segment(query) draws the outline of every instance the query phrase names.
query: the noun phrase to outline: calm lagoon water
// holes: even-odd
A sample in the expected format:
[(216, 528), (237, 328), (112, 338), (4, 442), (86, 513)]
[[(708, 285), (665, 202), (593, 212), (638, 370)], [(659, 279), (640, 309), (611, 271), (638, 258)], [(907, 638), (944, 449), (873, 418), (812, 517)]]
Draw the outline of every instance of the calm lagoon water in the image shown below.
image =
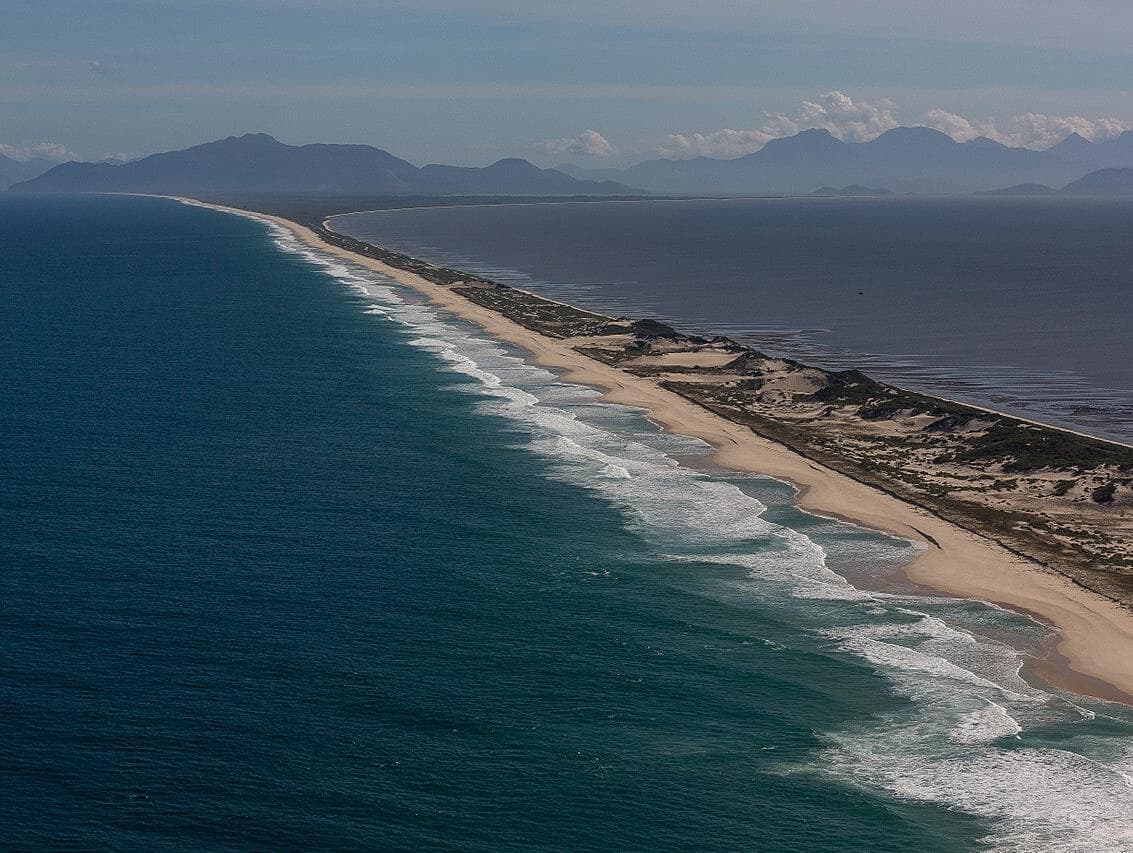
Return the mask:
[(857, 367), (892, 381), (1133, 443), (1133, 204), (1130, 200), (973, 198), (897, 199), (807, 199), (705, 200), (437, 208), (349, 215), (335, 218), (335, 228), (361, 238), (613, 314), (658, 316), (690, 330), (730, 335), (769, 350), (834, 368)]

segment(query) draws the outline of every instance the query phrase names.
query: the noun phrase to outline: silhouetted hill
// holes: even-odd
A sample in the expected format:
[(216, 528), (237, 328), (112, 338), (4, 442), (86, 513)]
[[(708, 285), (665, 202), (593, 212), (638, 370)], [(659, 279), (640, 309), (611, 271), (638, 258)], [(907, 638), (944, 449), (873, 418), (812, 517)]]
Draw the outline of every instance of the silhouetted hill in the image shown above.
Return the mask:
[(770, 142), (760, 151), (739, 158), (724, 160), (701, 157), (685, 160), (649, 160), (610, 177), (659, 193), (772, 194), (810, 193), (818, 186), (864, 185), (899, 192), (967, 192), (987, 190), (1007, 184), (1045, 184), (1058, 187), (1102, 166), (1133, 166), (1133, 131), (1108, 142), (1093, 143), (1075, 134), (1046, 151), (1009, 147), (983, 136), (961, 144), (945, 134), (926, 127), (896, 127), (865, 143), (843, 143), (824, 130), (809, 130)]
[(1092, 155), (1093, 144), (1076, 132), (1069, 135), (1048, 150), (1063, 157), (1085, 161), (1089, 159)]
[(884, 196), (893, 194), (890, 190), (870, 187), (855, 184), (840, 188), (825, 186), (814, 191), (811, 195), (817, 197), (841, 197)]
[(512, 194), (612, 194), (633, 192), (630, 188), (616, 184), (579, 181), (555, 170), (541, 170), (524, 160), (505, 160), (485, 168), (430, 166), (422, 169), (383, 150), (364, 145), (314, 144), (299, 146), (286, 145), (266, 134), (246, 134), (121, 164), (71, 162), (56, 167), (36, 178), (11, 187), (20, 192), (125, 192), (194, 194), (290, 192), (294, 193), (407, 194), (505, 193)]
[(1046, 196), (1059, 194), (1059, 190), (1043, 184), (1033, 183), (1024, 183), (1005, 188), (979, 192), (978, 195), (997, 196)]
[(507, 158), (483, 168), (459, 167), (431, 164), (422, 168), (419, 173), (425, 182), (423, 189), (445, 194), (477, 195), (482, 194), (540, 195), (549, 194), (625, 194), (630, 188), (610, 181), (579, 180), (556, 169), (541, 169), (523, 159)]
[(1133, 168), (1104, 168), (1090, 173), (1058, 189), (1039, 184), (1023, 184), (979, 193), (983, 195), (1010, 196), (1062, 195), (1080, 196), (1110, 197), (1133, 196)]
[(24, 161), (19, 161), (0, 154), (0, 191), (5, 190), (11, 185), (20, 182), (30, 180), (53, 168), (57, 164), (48, 160), (37, 158)]
[(1101, 168), (1124, 168), (1133, 167), (1133, 131), (1126, 131), (1114, 139), (1104, 142), (1092, 143), (1077, 134), (1072, 134), (1050, 150), (1087, 166), (1089, 171)]
[(1088, 174), (1062, 188), (1061, 194), (1068, 195), (1113, 196), (1133, 196), (1133, 168), (1105, 168)]

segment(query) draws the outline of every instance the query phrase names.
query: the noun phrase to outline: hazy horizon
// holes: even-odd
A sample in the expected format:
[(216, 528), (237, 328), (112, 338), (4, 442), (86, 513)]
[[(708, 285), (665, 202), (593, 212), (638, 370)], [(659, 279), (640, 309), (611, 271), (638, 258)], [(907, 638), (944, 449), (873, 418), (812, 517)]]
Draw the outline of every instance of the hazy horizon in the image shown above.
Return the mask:
[[(890, 130), (901, 128), (928, 128), (941, 132), (958, 142), (970, 141), (977, 136), (970, 137), (924, 123), (894, 125), (856, 138), (846, 138), (827, 127), (802, 127), (767, 138), (745, 152), (723, 151), (701, 154), (694, 150), (682, 150), (675, 147), (656, 151), (651, 157), (677, 160), (708, 156), (718, 159), (735, 159), (760, 150), (770, 141), (794, 136), (803, 131), (820, 129), (829, 131), (837, 138), (846, 143), (860, 143), (872, 141)], [(0, 154), (19, 162), (44, 160), (59, 163), (76, 160), (83, 162), (131, 162), (163, 151), (147, 152), (135, 155), (109, 155), (89, 161), (66, 152), (44, 146), (39, 148), (12, 146), (0, 143)], [(220, 137), (190, 141), (173, 150), (181, 150), (233, 138), (265, 134), (286, 145), (299, 146), (310, 144), (368, 145), (380, 149), (385, 148), (379, 141), (367, 142), (355, 140), (320, 139), (300, 141), (293, 141), (265, 131), (252, 128), (233, 132)], [(1075, 133), (1094, 142), (1110, 141), (1120, 135), (1124, 130), (1087, 136), (1081, 130), (1070, 127), (1064, 133), (1041, 145), (1014, 145), (1008, 140), (1000, 144), (1032, 150), (1047, 150)], [(568, 151), (555, 160), (519, 153), (502, 155), (495, 161), (513, 158), (525, 159), (552, 168), (559, 165), (578, 165), (581, 158)], [(411, 155), (388, 152), (419, 167), (430, 165), (430, 161), (416, 159)], [(615, 163), (584, 163), (580, 164), (592, 168), (615, 167)], [(485, 162), (465, 164), (475, 166), (491, 165)], [(979, 132), (979, 138), (995, 138)], [(629, 161), (620, 165), (632, 165), (635, 161)]]
[(759, 149), (768, 139), (819, 126), (847, 141), (865, 141), (896, 125), (926, 125), (963, 141), (982, 134), (1006, 144), (1042, 149), (1073, 132), (1101, 141), (1133, 126), (1133, 103), (1121, 83), (1133, 73), (1133, 50), (1121, 36), (1133, 23), (1133, 9), (1111, 1), (951, 3), (945, 15), (935, 3), (768, 2), (756, 10), (721, 0), (696, 5), (626, 1), (615, 7), (585, 1), (563, 9), (547, 4), (489, 0), (471, 5), (442, 0), (411, 4), (355, 0), (239, 0), (231, 2), (112, 0), (92, 6), (69, 1), (49, 8), (23, 2), (6, 12), (0, 54), (0, 153), (17, 158), (77, 159), (132, 158), (252, 131), (266, 132), (288, 143), (347, 142), (375, 145), (409, 161), (480, 165), (513, 155), (543, 165), (622, 166), (654, 157), (737, 157)]

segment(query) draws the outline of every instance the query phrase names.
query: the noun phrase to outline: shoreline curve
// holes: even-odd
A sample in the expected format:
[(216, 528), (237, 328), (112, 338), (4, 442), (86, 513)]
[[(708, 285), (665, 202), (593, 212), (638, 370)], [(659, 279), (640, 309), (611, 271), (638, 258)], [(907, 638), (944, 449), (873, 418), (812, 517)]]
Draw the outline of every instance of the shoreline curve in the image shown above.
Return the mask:
[(669, 431), (703, 440), (713, 448), (712, 460), (723, 468), (767, 476), (790, 483), (796, 490), (796, 504), (804, 510), (909, 540), (923, 549), (903, 570), (909, 580), (942, 594), (981, 601), (1025, 614), (1052, 627), (1056, 632), (1043, 657), (1024, 660), (1024, 669), (1055, 688), (1133, 706), (1133, 612), (1110, 599), (1079, 586), (1066, 577), (907, 501), (827, 467), (698, 405), (644, 377), (634, 376), (575, 351), (567, 342), (539, 334), (418, 275), (325, 242), (311, 229), (283, 217), (175, 196), (163, 196), (179, 202), (252, 218), (282, 227), (308, 246), (363, 266), (416, 291), (437, 306), (481, 327), (488, 334), (527, 351), (535, 365), (560, 371), (562, 380), (600, 389), (604, 401), (646, 409), (651, 419)]

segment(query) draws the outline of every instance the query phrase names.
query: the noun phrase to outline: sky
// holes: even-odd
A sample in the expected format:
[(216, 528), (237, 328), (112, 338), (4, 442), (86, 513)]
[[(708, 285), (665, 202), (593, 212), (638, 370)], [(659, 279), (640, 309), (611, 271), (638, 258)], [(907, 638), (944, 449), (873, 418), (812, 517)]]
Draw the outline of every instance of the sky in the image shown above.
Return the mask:
[(737, 156), (757, 150), (770, 138), (820, 126), (849, 141), (864, 141), (897, 124), (933, 126), (963, 140), (982, 134), (1010, 144), (1041, 148), (1074, 131), (1102, 140), (1133, 126), (1133, 4), (1127, 0), (613, 0), (392, 0), (7, 0), (0, 9), (0, 154), (68, 159), (130, 158), (248, 132), (268, 132), (287, 143), (346, 142), (373, 144), (419, 165), (432, 161), (481, 166), (506, 156), (521, 156), (543, 165), (622, 166), (659, 156)]

